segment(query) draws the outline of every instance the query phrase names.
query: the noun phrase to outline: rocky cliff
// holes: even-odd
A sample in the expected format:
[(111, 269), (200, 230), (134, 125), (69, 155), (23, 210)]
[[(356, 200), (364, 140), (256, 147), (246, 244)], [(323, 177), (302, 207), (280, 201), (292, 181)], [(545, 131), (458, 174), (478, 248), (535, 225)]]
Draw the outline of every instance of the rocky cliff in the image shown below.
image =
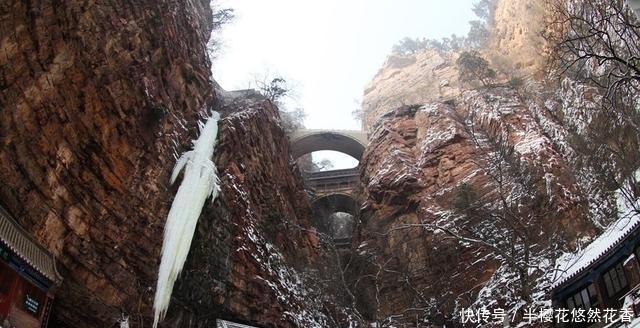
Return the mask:
[[(544, 301), (545, 274), (550, 271), (550, 264), (560, 250), (571, 248), (571, 241), (594, 234), (593, 226), (588, 218), (587, 200), (576, 180), (574, 172), (562, 153), (560, 139), (550, 135), (552, 120), (543, 104), (524, 98), (508, 86), (495, 86), (479, 90), (465, 91), (453, 100), (401, 107), (383, 116), (373, 129), (368, 147), (361, 162), (363, 182), (361, 220), (358, 243), (360, 271), (355, 273), (368, 288), (360, 289), (359, 299), (369, 318), (379, 321), (402, 323), (431, 322), (455, 318), (460, 309), (478, 305), (511, 308), (522, 299), (520, 294), (525, 286), (538, 301)], [(525, 277), (516, 273), (517, 265), (510, 266), (509, 256), (529, 256), (530, 264), (538, 269)], [(507, 254), (500, 251), (501, 240), (508, 241), (506, 245), (538, 245), (529, 251)], [(522, 221), (529, 222), (522, 230), (503, 227)], [(509, 151), (516, 162), (495, 155)], [(528, 279), (526, 286), (517, 280), (524, 277)], [(508, 207), (514, 216), (505, 215)], [(511, 234), (520, 235), (512, 239)]]
[[(408, 55), (393, 54), (388, 57), (386, 61), (365, 89), (362, 101), (363, 119), (363, 129), (369, 130), (383, 114), (402, 106), (437, 100), (445, 101), (457, 97), (466, 86), (462, 85), (458, 79), (459, 71), (456, 61), (464, 48), (448, 49), (429, 47)], [(516, 0), (512, 1), (496, 0), (494, 12), (489, 22), (489, 36), (484, 46), (477, 50), (487, 59), (493, 69), (498, 73), (497, 80), (505, 82), (513, 78), (526, 78), (545, 79), (545, 56), (548, 52), (547, 45), (543, 37), (544, 22), (549, 9), (547, 2), (539, 0), (533, 1)]]
[(2, 23), (0, 53), (2, 118), (0, 164), (3, 184), (0, 188), (0, 200), (19, 222), (56, 256), (65, 280), (59, 291), (54, 313), (59, 320), (81, 327), (113, 324), (121, 312), (147, 314), (154, 284), (163, 224), (172, 197), (166, 181), (176, 153), (195, 133), (194, 127), (181, 122), (196, 122), (198, 113), (214, 101), (208, 61), (204, 46), (207, 42), (211, 17), (208, 2), (157, 3), (153, 1), (138, 3), (123, 1), (98, 4), (81, 1), (49, 2), (6, 1), (1, 6)]
[(209, 1), (112, 1), (104, 3), (71, 0), (67, 1), (5, 1), (0, 4), (0, 130), (0, 203), (42, 244), (56, 256), (64, 281), (58, 289), (53, 312), (54, 325), (80, 327), (112, 326), (127, 315), (132, 326), (149, 326), (164, 223), (176, 188), (167, 182), (177, 156), (190, 147), (190, 140), (197, 136), (197, 121), (214, 108), (223, 112), (216, 161), (221, 173), (223, 196), (205, 208), (183, 278), (178, 282), (165, 326), (210, 326), (216, 316), (280, 327), (313, 326), (324, 321), (316, 303), (307, 301), (309, 291), (301, 286), (305, 278), (303, 268), (313, 267), (317, 257), (314, 233), (309, 228), (309, 206), (301, 195), (300, 178), (291, 170), (286, 139), (271, 104), (262, 100), (226, 101), (215, 92), (206, 48), (213, 21)]
[(311, 212), (300, 173), (295, 168), (288, 151), (288, 139), (282, 130), (275, 105), (254, 92), (224, 93), (223, 102), (217, 107), (223, 115), (220, 128), (216, 164), (220, 171), (221, 199), (207, 209), (199, 222), (197, 233), (182, 277), (174, 290), (175, 301), (169, 311), (166, 326), (171, 327), (188, 326), (190, 322), (196, 322), (198, 327), (213, 327), (217, 317), (255, 324), (265, 327), (325, 327), (329, 319), (322, 311), (324, 297), (318, 294), (322, 291), (313, 288), (318, 276), (319, 259), (322, 253), (317, 236), (309, 221)]
[(558, 256), (591, 237), (616, 214), (602, 209), (614, 208), (610, 194), (580, 162), (573, 127), (582, 125), (588, 115), (583, 110), (597, 107), (592, 90), (568, 80), (561, 85), (543, 71), (548, 59), (544, 56), (546, 45), (540, 36), (547, 8), (543, 2), (496, 1), (490, 38), (480, 52), (498, 74), (494, 80), (483, 86), (459, 82), (456, 61), (459, 51), (444, 51), (432, 48), (407, 56), (391, 55), (366, 89), (363, 98), (363, 127), (370, 132), (370, 142), (361, 162), (361, 210), (355, 247), (357, 268), (351, 272), (360, 310), (369, 320), (395, 325), (455, 324), (464, 308), (505, 308), (516, 322), (521, 315), (521, 305), (543, 306), (547, 300), (545, 290), (553, 278), (553, 263)]

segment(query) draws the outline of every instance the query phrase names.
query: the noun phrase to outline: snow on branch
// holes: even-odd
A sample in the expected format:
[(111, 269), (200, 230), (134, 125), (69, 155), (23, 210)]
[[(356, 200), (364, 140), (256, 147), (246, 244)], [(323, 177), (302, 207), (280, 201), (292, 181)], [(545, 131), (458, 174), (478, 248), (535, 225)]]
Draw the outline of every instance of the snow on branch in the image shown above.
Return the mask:
[(211, 159), (213, 154), (217, 136), (219, 115), (215, 111), (205, 124), (199, 123), (200, 135), (198, 139), (193, 141), (193, 150), (184, 153), (178, 160), (174, 168), (170, 181), (173, 183), (184, 168), (184, 174), (183, 179), (174, 199), (165, 224), (162, 253), (154, 302), (154, 319), (153, 328), (157, 327), (158, 322), (164, 318), (169, 305), (174, 284), (184, 265), (191, 245), (197, 222), (206, 199), (211, 195), (213, 201), (219, 193), (219, 179), (217, 175), (217, 170)]

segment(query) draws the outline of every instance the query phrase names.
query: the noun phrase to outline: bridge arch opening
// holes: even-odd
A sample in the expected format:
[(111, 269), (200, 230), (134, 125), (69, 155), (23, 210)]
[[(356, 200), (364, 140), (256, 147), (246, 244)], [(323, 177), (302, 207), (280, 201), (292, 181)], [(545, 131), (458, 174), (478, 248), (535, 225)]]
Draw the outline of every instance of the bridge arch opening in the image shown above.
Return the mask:
[[(326, 171), (358, 168), (359, 164), (358, 160), (346, 154), (340, 152), (327, 150), (322, 151), (315, 151), (307, 155), (311, 156), (312, 169), (310, 170), (304, 167), (302, 168), (308, 172)], [(304, 155), (301, 159), (305, 159)], [(305, 160), (309, 162), (309, 159)]]
[(348, 155), (360, 161), (365, 148), (365, 139), (360, 131), (357, 135), (355, 132), (348, 132), (313, 130), (301, 130), (293, 134), (291, 138), (291, 149), (294, 159), (297, 159), (303, 155), (318, 151), (329, 150), (340, 152)]
[(341, 239), (342, 240), (351, 238), (353, 231), (354, 223), (354, 219), (357, 213), (357, 206), (356, 201), (352, 196), (345, 194), (330, 194), (316, 198), (312, 203), (313, 217), (314, 223), (319, 232), (325, 234), (335, 240)]

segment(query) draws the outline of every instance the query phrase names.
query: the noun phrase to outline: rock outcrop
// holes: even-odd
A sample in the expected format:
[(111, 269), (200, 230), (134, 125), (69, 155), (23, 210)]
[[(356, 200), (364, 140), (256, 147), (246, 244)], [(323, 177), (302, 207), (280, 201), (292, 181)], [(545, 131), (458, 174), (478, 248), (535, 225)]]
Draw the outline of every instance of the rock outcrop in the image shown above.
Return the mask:
[[(456, 52), (437, 51), (435, 47), (404, 56), (392, 55), (366, 88), (363, 99), (363, 126), (370, 134), (370, 142), (361, 162), (362, 207), (354, 245), (356, 269), (351, 272), (360, 310), (369, 320), (403, 325), (442, 324), (448, 321), (455, 326), (462, 310), (470, 308), (505, 309), (516, 323), (522, 316), (522, 306), (549, 307), (550, 303), (546, 290), (556, 273), (554, 263), (562, 253), (573, 252), (616, 218), (616, 190), (622, 189), (638, 166), (613, 160), (610, 138), (627, 145), (635, 145), (635, 128), (630, 128), (607, 116), (614, 111), (603, 109), (604, 91), (571, 74), (550, 73), (554, 66), (553, 49), (542, 36), (562, 33), (557, 25), (544, 23), (556, 14), (553, 1), (496, 0), (489, 20), (490, 36), (477, 52), (497, 74), (489, 80), (475, 81), (468, 74), (460, 84)], [(624, 158), (635, 158), (635, 150), (630, 147)], [(598, 75), (606, 70), (604, 65), (597, 65)], [(634, 181), (629, 188), (635, 196), (636, 185)]]
[[(409, 55), (391, 54), (370, 83), (366, 86), (362, 101), (363, 118), (362, 123), (364, 129), (369, 131), (381, 116), (403, 105), (409, 105), (434, 101), (447, 101), (459, 96), (461, 91), (469, 87), (462, 85), (458, 79), (459, 71), (456, 61), (459, 54), (466, 49), (446, 50), (430, 47)], [(507, 81), (513, 78), (544, 78), (545, 55), (548, 51), (546, 42), (542, 36), (545, 19), (549, 9), (544, 1), (539, 0), (531, 1), (516, 0), (512, 1), (496, 0), (494, 16), (490, 20), (490, 36), (485, 45), (478, 50), (498, 74), (498, 80)]]
[[(401, 107), (384, 115), (373, 128), (369, 144), (361, 162), (363, 187), (361, 200), (366, 202), (361, 211), (357, 246), (359, 270), (352, 274), (358, 285), (367, 287), (358, 289), (361, 309), (371, 320), (401, 323), (435, 323), (455, 319), (461, 309), (477, 305), (499, 306), (508, 309), (518, 302), (516, 274), (505, 272), (509, 266), (505, 255), (479, 242), (472, 242), (465, 230), (474, 230), (470, 225), (455, 226), (456, 221), (481, 205), (460, 209), (464, 195), (475, 194), (473, 204), (485, 204), (499, 215), (502, 201), (515, 204), (517, 199), (524, 200), (518, 205), (540, 213), (535, 224), (528, 227), (533, 234), (528, 242), (537, 244), (534, 261), (541, 269), (530, 276), (533, 290), (539, 291), (549, 260), (578, 237), (593, 235), (594, 229), (588, 218), (585, 196), (580, 190), (571, 167), (560, 152), (562, 140), (549, 135), (552, 120), (544, 106), (521, 96), (509, 86), (494, 86), (472, 91), (464, 91), (453, 100)], [(509, 229), (499, 233), (500, 225), (487, 224), (485, 220), (499, 220), (488, 215), (465, 223), (489, 229), (487, 236), (498, 233), (500, 238), (509, 239)], [(517, 177), (503, 169), (508, 165), (525, 166), (539, 178), (524, 183)], [(495, 153), (513, 151), (518, 164), (492, 163)], [(544, 203), (533, 194), (518, 194), (515, 186), (529, 184), (530, 189), (550, 203)], [(522, 220), (534, 218), (522, 212)], [(486, 239), (487, 245), (501, 241)], [(549, 206), (541, 212), (540, 206)]]

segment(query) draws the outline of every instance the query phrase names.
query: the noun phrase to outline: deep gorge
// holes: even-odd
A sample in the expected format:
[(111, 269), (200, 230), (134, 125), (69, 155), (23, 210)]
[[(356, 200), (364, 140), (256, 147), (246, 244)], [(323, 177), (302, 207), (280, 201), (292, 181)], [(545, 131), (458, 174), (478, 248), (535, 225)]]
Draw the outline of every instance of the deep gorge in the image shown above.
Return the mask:
[[(363, 93), (363, 131), (288, 131), (276, 104), (254, 90), (224, 90), (215, 80), (207, 47), (214, 19), (209, 0), (161, 1), (7, 0), (0, 7), (0, 204), (29, 237), (53, 256), (61, 281), (55, 283), (49, 327), (111, 327), (127, 322), (130, 327), (150, 327), (165, 221), (179, 185), (168, 183), (176, 161), (199, 135), (198, 124), (215, 110), (221, 114), (214, 158), (222, 191), (214, 201), (205, 201), (182, 274), (176, 282), (167, 314), (158, 327), (214, 327), (219, 319), (260, 327), (459, 327), (461, 309), (482, 307), (506, 309), (513, 318), (522, 318), (523, 304), (550, 308), (549, 292), (557, 259), (584, 246), (617, 217), (614, 191), (621, 186), (598, 178), (601, 166), (628, 180), (638, 167), (592, 157), (590, 132), (604, 130), (609, 122), (593, 113), (603, 99), (597, 88), (563, 75), (561, 80), (542, 71), (546, 57), (529, 55), (544, 43), (536, 29), (546, 10), (542, 1), (497, 1), (492, 42), (481, 53), (503, 68), (492, 83), (458, 81), (460, 51), (425, 48), (408, 55), (392, 54)], [(357, 168), (327, 172), (306, 172), (298, 159), (312, 150), (337, 150), (360, 160)], [(622, 124), (604, 144), (621, 144), (622, 153), (637, 154), (635, 131)]]

